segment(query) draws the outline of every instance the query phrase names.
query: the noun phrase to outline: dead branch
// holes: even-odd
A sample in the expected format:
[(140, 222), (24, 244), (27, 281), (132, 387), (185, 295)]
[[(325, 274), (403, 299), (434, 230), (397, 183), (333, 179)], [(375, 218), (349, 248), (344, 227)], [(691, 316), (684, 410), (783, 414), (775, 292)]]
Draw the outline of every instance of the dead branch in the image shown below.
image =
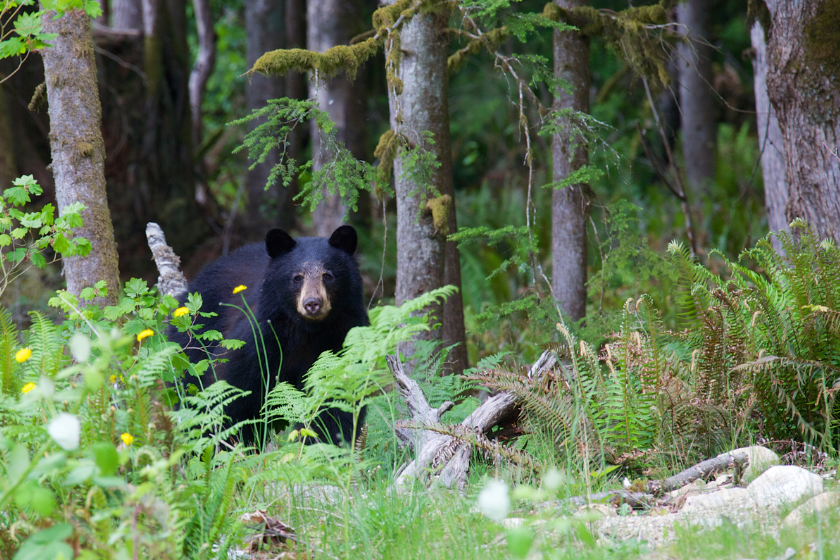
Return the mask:
[[(437, 481), (448, 488), (454, 485), (461, 491), (465, 486), (472, 446), (469, 442), (429, 429), (416, 429), (411, 437), (406, 439), (412, 443), (416, 458), (398, 471), (396, 482), (397, 488), (405, 488), (414, 478), (423, 477), (429, 472), (438, 472)], [(429, 406), (419, 386), (405, 374), (401, 362), (397, 356), (388, 356), (387, 360), (400, 392), (408, 404), (411, 415), (411, 422), (415, 425), (438, 423), (442, 414), (451, 407), (451, 403), (446, 403), (436, 410)], [(469, 429), (483, 436), (501, 420), (513, 411), (518, 401), (517, 397), (504, 391), (488, 399), (461, 423), (459, 429)], [(538, 377), (558, 363), (553, 351), (546, 350), (528, 372), (530, 377)]]
[(152, 252), (155, 263), (160, 275), (158, 279), (158, 288), (162, 294), (171, 296), (176, 298), (187, 290), (187, 281), (180, 269), (180, 259), (166, 243), (165, 235), (159, 225), (153, 222), (148, 222), (146, 229), (146, 234), (149, 246)]
[(737, 470), (742, 470), (748, 462), (748, 455), (744, 452), (740, 452), (735, 454), (729, 454), (703, 461), (683, 471), (664, 480), (652, 481), (648, 481), (646, 485), (646, 489), (648, 493), (658, 496), (682, 487), (698, 479), (709, 477), (712, 473), (726, 470), (734, 465)]

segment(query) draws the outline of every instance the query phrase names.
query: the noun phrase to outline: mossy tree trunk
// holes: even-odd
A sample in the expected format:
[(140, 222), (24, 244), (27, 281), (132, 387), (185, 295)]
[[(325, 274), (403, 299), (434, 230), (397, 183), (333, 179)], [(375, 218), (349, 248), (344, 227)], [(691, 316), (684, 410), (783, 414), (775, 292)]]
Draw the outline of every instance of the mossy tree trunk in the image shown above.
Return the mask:
[(678, 20), (688, 37), (687, 42), (679, 43), (677, 59), (681, 121), (681, 127), (686, 178), (690, 189), (696, 195), (707, 189), (715, 174), (717, 121), (715, 117), (714, 94), (711, 88), (712, 76), (711, 56), (713, 48), (709, 43), (710, 22), (712, 6), (711, 0), (686, 0), (678, 6)]
[[(416, 178), (404, 176), (405, 154), (395, 159), (394, 172), (397, 202), (397, 252), (398, 258), (396, 300), (399, 304), (450, 282), (460, 290), (460, 264), (456, 246), (451, 246), (452, 256), (448, 260), (446, 234), (457, 228), (454, 204), (454, 191), (451, 164), (448, 103), (447, 64), (449, 42), (447, 9), (442, 6), (431, 6), (438, 9), (417, 14), (400, 32), (398, 77), (402, 80), (402, 92), (397, 95), (392, 85), (389, 89), (392, 129), (406, 136), (413, 147), (421, 146), (435, 154), (440, 166), (431, 173), (430, 184), (423, 184)], [(451, 297), (444, 308), (432, 310), (443, 327), (429, 332), (428, 336), (448, 344), (460, 343), (451, 359), (450, 369), (458, 374), (465, 367), (466, 359), (462, 302), (460, 293)], [(426, 143), (421, 134), (427, 131), (434, 135), (434, 144)], [(440, 198), (433, 193), (432, 186), (439, 192)]]
[[(280, 185), (274, 185), (267, 192), (265, 189), (271, 169), (279, 162), (279, 154), (274, 151), (263, 162), (247, 173), (247, 189), (248, 197), (246, 225), (246, 236), (257, 238), (264, 235), (267, 229), (274, 227), (290, 230), (294, 224), (294, 211), (292, 197), (288, 190)], [(286, 0), (245, 0), (245, 7), (247, 42), (247, 59), (250, 67), (261, 56), (267, 52), (286, 47), (286, 23), (285, 12)], [(249, 112), (265, 106), (268, 100), (282, 98), (286, 92), (283, 76), (266, 76), (254, 73), (246, 87), (247, 107)], [(249, 126), (252, 131), (259, 123), (252, 121)]]
[[(336, 125), (335, 131), (337, 140), (341, 141), (356, 158), (364, 158), (364, 118), (367, 100), (361, 87), (363, 82), (357, 77), (351, 81), (342, 72), (331, 78), (320, 77), (310, 82), (310, 97), (318, 100), (320, 109), (329, 113), (331, 119)], [(334, 46), (348, 44), (350, 39), (363, 31), (362, 12), (362, 2), (358, 0), (322, 0), (318, 2), (309, 2), (307, 14), (308, 40), (307, 48), (312, 51), (323, 52)], [(328, 237), (346, 218), (347, 208), (342, 204), (340, 194), (324, 196), (314, 213), (314, 222), (318, 235)], [(318, 170), (334, 157), (321, 145), (319, 132), (313, 120), (310, 130), (314, 165)]]
[(57, 33), (52, 47), (42, 50), (49, 107), (52, 170), (55, 177), (57, 205), (60, 213), (70, 204), (81, 202), (86, 207), (82, 214), (84, 225), (75, 232), (90, 241), (93, 248), (89, 256), (64, 259), (64, 272), (69, 292), (78, 295), (84, 287), (91, 286), (100, 280), (106, 280), (109, 293), (107, 297), (97, 298), (97, 304), (116, 304), (119, 285), (118, 258), (111, 219), (107, 201), (104, 168), (105, 151), (101, 131), (101, 111), (89, 18), (82, 10), (67, 12), (61, 19), (54, 20), (55, 12), (48, 12), (43, 18), (44, 33)]
[[(770, 231), (778, 232), (788, 230), (788, 222), (785, 214), (788, 197), (788, 189), (785, 177), (784, 142), (777, 116), (770, 102), (767, 87), (768, 60), (766, 51), (765, 32), (760, 21), (756, 20), (751, 28), (751, 40), (754, 51), (753, 65), (754, 69), (754, 84), (757, 126), (761, 151), (761, 161), (765, 199), (765, 207)], [(777, 250), (781, 250), (781, 245), (775, 237), (774, 244)]]
[[(576, 321), (586, 315), (587, 241), (587, 224), (589, 204), (585, 185), (571, 185), (553, 192), (552, 207), (552, 289), (563, 311)], [(561, 90), (556, 91), (553, 106), (554, 111), (569, 108), (588, 114), (590, 81), (589, 60), (589, 37), (576, 31), (554, 31), (554, 75), (572, 85), (571, 93)], [(572, 173), (588, 163), (588, 154), (585, 143), (570, 137), (569, 133), (553, 135), (552, 144), (553, 181), (563, 181)], [(587, 5), (589, 0), (554, 0), (559, 7), (569, 9)], [(563, 131), (570, 131), (572, 127), (566, 126)]]
[(783, 139), (788, 197), (786, 215), (788, 222), (798, 218), (806, 219), (818, 235), (840, 241), (840, 160), (837, 155), (840, 138), (840, 90), (837, 85), (840, 74), (840, 38), (836, 24), (840, 19), (840, 2), (836, 0), (765, 0), (771, 19), (767, 48), (768, 71), (767, 84), (769, 98), (777, 115)]

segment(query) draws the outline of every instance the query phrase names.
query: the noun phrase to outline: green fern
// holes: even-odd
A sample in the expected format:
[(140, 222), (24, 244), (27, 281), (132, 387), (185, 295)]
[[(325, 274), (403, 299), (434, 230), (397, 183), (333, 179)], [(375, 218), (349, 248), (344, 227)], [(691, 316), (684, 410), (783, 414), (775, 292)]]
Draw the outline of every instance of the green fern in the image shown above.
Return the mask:
[(2, 392), (8, 395), (17, 395), (20, 390), (20, 383), (19, 379), (15, 374), (19, 367), (14, 358), (16, 348), (19, 344), (18, 331), (9, 311), (3, 307), (0, 307), (0, 384), (2, 384)]

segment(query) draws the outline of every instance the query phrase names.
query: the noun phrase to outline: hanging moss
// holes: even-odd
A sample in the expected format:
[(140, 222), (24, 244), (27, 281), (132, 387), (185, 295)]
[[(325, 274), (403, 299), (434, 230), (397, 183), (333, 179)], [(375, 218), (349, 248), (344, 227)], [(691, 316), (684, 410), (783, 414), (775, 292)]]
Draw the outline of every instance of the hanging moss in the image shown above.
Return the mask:
[(840, 26), (840, 0), (824, 0), (817, 8), (815, 14), (806, 24), (804, 28), (805, 38), (805, 62), (813, 72), (835, 76), (840, 75)]
[(646, 27), (650, 25), (663, 25), (667, 23), (667, 8), (671, 3), (664, 0), (658, 4), (631, 8), (618, 12), (603, 13), (593, 7), (562, 8), (553, 3), (546, 4), (543, 11), (544, 16), (554, 21), (562, 21), (575, 27), (586, 36), (603, 38), (609, 48), (628, 63), (638, 74), (667, 86), (670, 80), (666, 67), (667, 54), (662, 49), (660, 35), (652, 36), (653, 32)]
[(470, 40), (465, 47), (459, 50), (448, 58), (447, 65), (447, 71), (450, 74), (460, 69), (470, 56), (476, 56), (484, 46), (491, 50), (504, 41), (508, 36), (507, 26), (490, 30), (479, 38)]
[(33, 112), (38, 112), (46, 100), (47, 99), (46, 92), (46, 82), (41, 82), (36, 88), (30, 101), (28, 105), (28, 109)]
[(424, 209), (432, 214), (433, 221), (435, 230), (445, 236), (449, 234), (448, 225), (448, 216), (452, 203), (452, 199), (450, 195), (446, 194), (436, 198), (429, 199), (425, 204)]
[[(380, 138), (374, 153), (374, 157), (380, 159), (377, 169), (377, 174), (380, 184), (387, 185), (390, 181), (394, 161), (399, 151), (400, 146), (407, 144), (407, 138), (401, 134), (397, 135), (394, 131), (389, 129)], [(381, 199), (382, 193), (377, 189), (376, 196)]]

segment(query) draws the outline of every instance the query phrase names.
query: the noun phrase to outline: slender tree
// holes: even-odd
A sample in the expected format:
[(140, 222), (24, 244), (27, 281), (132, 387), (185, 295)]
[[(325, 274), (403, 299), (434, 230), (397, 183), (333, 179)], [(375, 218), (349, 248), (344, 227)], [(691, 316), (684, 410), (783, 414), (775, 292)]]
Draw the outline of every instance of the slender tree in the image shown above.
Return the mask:
[(681, 118), (681, 126), (686, 177), (689, 187), (695, 194), (701, 192), (713, 178), (715, 173), (716, 137), (716, 123), (713, 92), (711, 88), (712, 78), (711, 56), (712, 48), (708, 41), (712, 8), (712, 0), (685, 0), (678, 8), (678, 20), (686, 36), (685, 42), (680, 43), (678, 50), (679, 91)]
[(17, 177), (17, 172), (14, 155), (12, 130), (11, 129), (9, 115), (4, 88), (0, 84), (0, 189), (8, 188), (11, 184), (11, 181)]
[[(398, 86), (390, 83), (389, 96), (392, 130), (405, 136), (411, 146), (432, 152), (440, 165), (433, 172), (428, 184), (418, 177), (407, 172), (406, 151), (394, 161), (394, 170), (397, 204), (397, 250), (398, 258), (396, 300), (398, 304), (447, 284), (446, 264), (451, 264), (449, 278), (460, 291), (460, 264), (456, 246), (452, 244), (452, 255), (448, 260), (446, 235), (457, 228), (454, 206), (454, 188), (451, 168), (447, 73), (448, 47), (448, 10), (441, 5), (419, 13), (400, 31), (398, 45), (391, 39), (386, 46), (391, 61), (398, 61), (396, 75), (400, 81)], [(462, 371), (466, 363), (462, 301), (459, 293), (447, 302), (447, 307), (434, 311), (444, 328), (429, 332), (430, 337), (443, 340), (445, 344), (459, 344), (452, 358), (451, 369), (456, 373)], [(423, 135), (426, 131), (432, 133), (434, 143), (428, 142)]]
[(767, 86), (769, 98), (778, 119), (784, 143), (785, 176), (789, 194), (786, 207), (787, 222), (799, 218), (807, 219), (818, 235), (840, 241), (840, 161), (837, 152), (840, 141), (840, 92), (835, 85), (840, 72), (836, 49), (838, 4), (833, 0), (765, 0), (771, 23), (767, 45)]
[[(765, 207), (770, 231), (780, 232), (788, 229), (788, 222), (785, 214), (788, 200), (788, 189), (785, 177), (784, 142), (777, 116), (768, 96), (767, 83), (768, 63), (766, 50), (765, 31), (760, 21), (756, 20), (751, 29), (751, 40), (754, 52), (753, 60), (755, 100), (759, 143), (761, 150), (761, 161), (765, 198)], [(775, 237), (777, 251), (783, 249)]]
[(117, 29), (136, 30), (143, 30), (143, 0), (115, 0), (113, 6), (113, 27)]
[[(564, 312), (576, 321), (586, 315), (586, 303), (587, 223), (589, 204), (584, 185), (571, 185), (553, 192), (552, 206), (552, 289)], [(581, 32), (555, 30), (554, 35), (554, 76), (572, 85), (571, 91), (561, 90), (555, 92), (553, 107), (555, 111), (569, 108), (588, 114), (590, 81), (589, 60), (589, 38)], [(572, 173), (588, 163), (588, 155), (585, 143), (572, 137), (573, 127), (568, 123), (562, 128), (568, 133), (553, 135), (552, 144), (553, 181), (564, 181)], [(556, 5), (565, 9), (587, 6), (589, 0), (555, 0)]]
[[(336, 139), (342, 142), (355, 157), (364, 158), (364, 113), (366, 100), (359, 92), (359, 80), (349, 80), (343, 71), (331, 78), (319, 76), (310, 82), (310, 98), (317, 98), (320, 109), (329, 113), (331, 120), (335, 123)], [(308, 50), (322, 53), (333, 46), (347, 44), (351, 38), (362, 31), (362, 3), (358, 0), (321, 0), (317, 2), (310, 1), (307, 6)], [(342, 203), (340, 194), (327, 194), (315, 210), (314, 220), (318, 235), (328, 237), (345, 219), (348, 210)], [(316, 123), (312, 121), (310, 130), (314, 165), (317, 170), (330, 161), (331, 154), (322, 148)]]
[(192, 123), (192, 140), (195, 147), (199, 146), (201, 142), (201, 126), (202, 114), (201, 107), (207, 83), (215, 65), (216, 53), (216, 36), (214, 28), (214, 20), (211, 13), (210, 0), (193, 0), (199, 46), (198, 55), (189, 78), (189, 88)]
[[(249, 233), (253, 236), (263, 235), (268, 227), (275, 227), (290, 229), (294, 224), (294, 211), (289, 191), (277, 185), (265, 190), (270, 172), (279, 160), (280, 155), (274, 151), (266, 158), (265, 162), (258, 164), (248, 172), (247, 181), (248, 203), (247, 208)], [(248, 63), (252, 66), (257, 59), (267, 52), (286, 47), (286, 23), (285, 12), (286, 0), (245, 0)], [(269, 99), (283, 98), (286, 90), (283, 76), (265, 76), (256, 74), (251, 76), (246, 87), (247, 105), (249, 112), (264, 106)], [(259, 123), (252, 121), (250, 128), (256, 127)]]
[(99, 304), (114, 304), (117, 300), (119, 284), (118, 258), (106, 192), (104, 169), (105, 149), (100, 129), (101, 114), (89, 17), (82, 10), (74, 10), (55, 20), (55, 12), (47, 12), (43, 18), (44, 31), (58, 35), (50, 48), (42, 50), (49, 107), (52, 168), (55, 178), (57, 203), (60, 214), (70, 204), (81, 202), (86, 206), (82, 214), (84, 225), (76, 231), (91, 242), (93, 249), (87, 257), (68, 257), (64, 262), (64, 273), (69, 291), (77, 295), (85, 288), (101, 280), (106, 281), (109, 292), (107, 297), (97, 298)]

